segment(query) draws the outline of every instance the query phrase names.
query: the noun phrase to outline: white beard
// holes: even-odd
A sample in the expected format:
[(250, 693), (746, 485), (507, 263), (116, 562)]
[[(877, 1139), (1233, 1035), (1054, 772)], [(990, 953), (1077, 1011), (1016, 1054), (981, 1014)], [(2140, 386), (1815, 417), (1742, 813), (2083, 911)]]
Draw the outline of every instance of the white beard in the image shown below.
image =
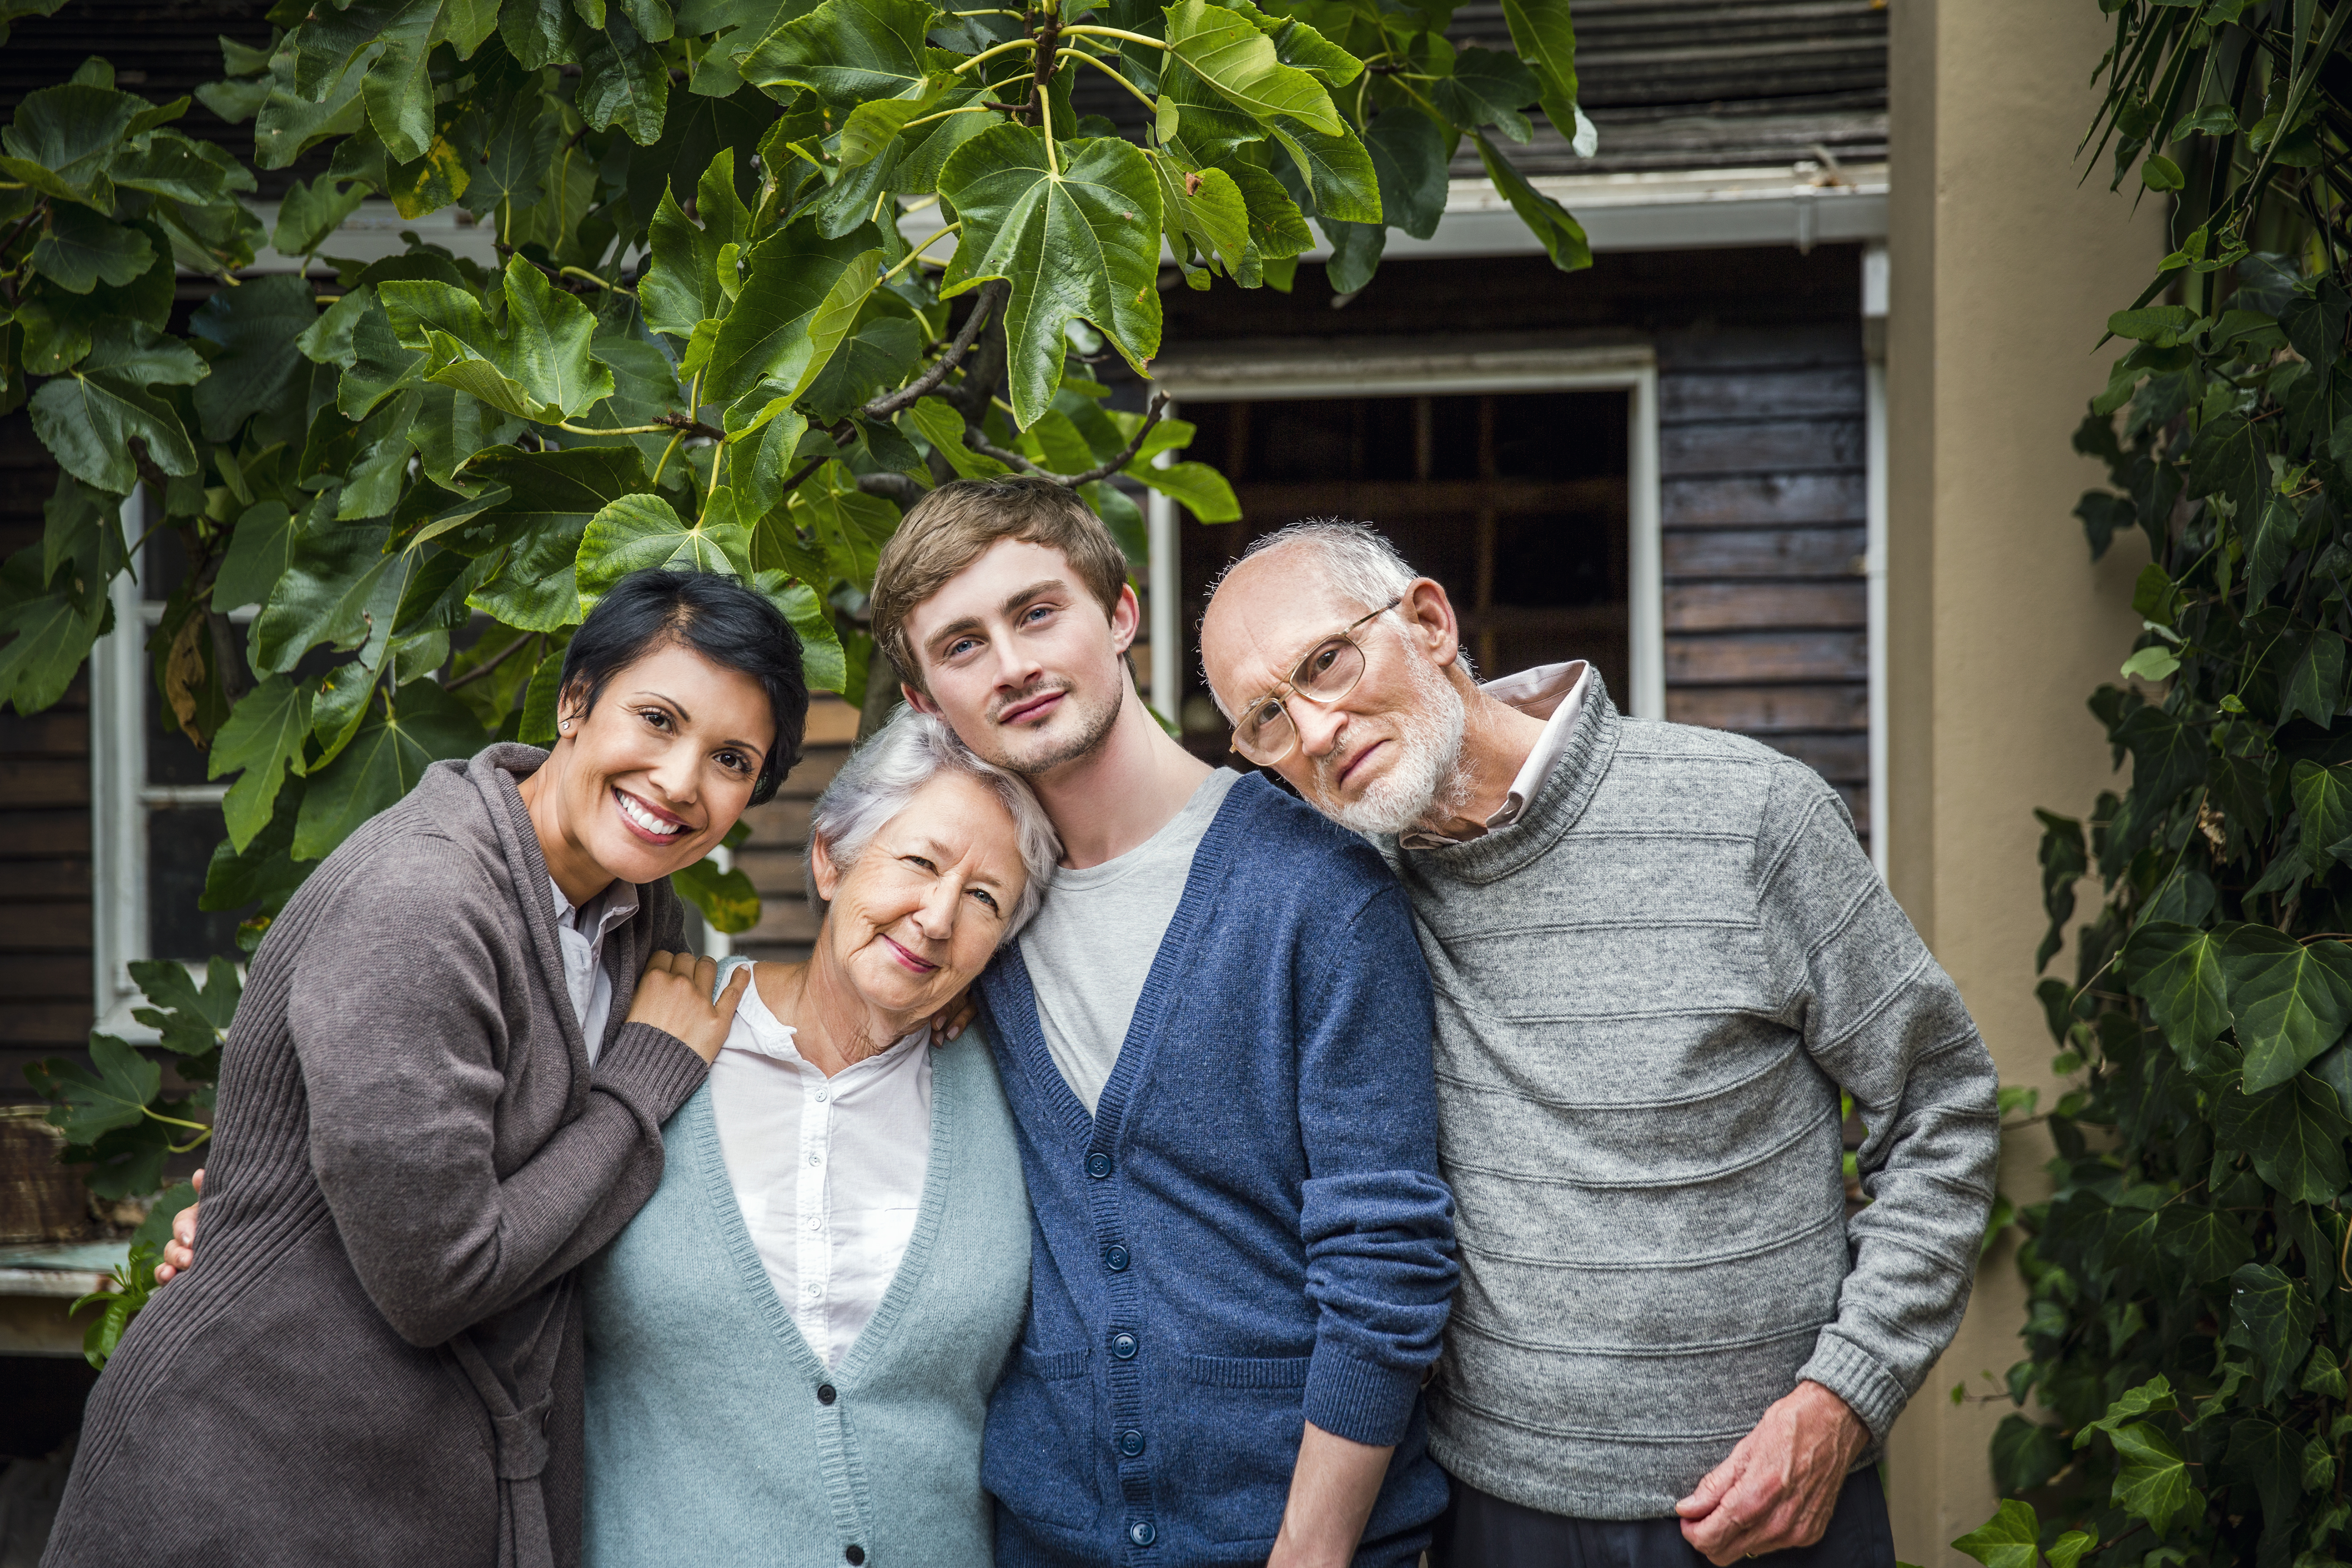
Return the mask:
[(1406, 651), (1416, 701), (1392, 716), (1400, 757), (1352, 803), (1339, 802), (1329, 770), (1346, 752), (1345, 729), (1317, 767), (1318, 804), (1329, 817), (1350, 830), (1369, 836), (1396, 836), (1428, 818), (1451, 815), (1467, 795), (1459, 764), (1466, 721), (1466, 705), (1452, 682), (1409, 643)]

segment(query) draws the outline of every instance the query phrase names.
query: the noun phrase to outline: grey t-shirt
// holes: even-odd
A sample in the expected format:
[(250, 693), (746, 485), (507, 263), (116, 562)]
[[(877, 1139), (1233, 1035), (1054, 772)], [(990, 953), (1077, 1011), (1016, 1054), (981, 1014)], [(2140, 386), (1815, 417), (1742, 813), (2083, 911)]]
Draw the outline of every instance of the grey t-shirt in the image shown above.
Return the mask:
[(1149, 839), (1129, 852), (1093, 868), (1057, 869), (1038, 912), (1018, 939), (1033, 982), (1042, 1029), (1052, 1058), (1073, 1090), (1092, 1113), (1116, 1062), (1162, 938), (1181, 899), (1195, 851), (1240, 773), (1220, 767), (1202, 782), (1182, 809)]

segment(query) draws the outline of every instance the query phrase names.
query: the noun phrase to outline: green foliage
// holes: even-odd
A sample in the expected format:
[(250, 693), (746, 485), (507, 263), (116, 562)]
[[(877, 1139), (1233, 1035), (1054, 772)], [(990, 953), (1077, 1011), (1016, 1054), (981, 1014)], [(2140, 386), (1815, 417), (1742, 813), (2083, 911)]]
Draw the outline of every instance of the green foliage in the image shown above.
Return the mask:
[[(29, 713), (58, 701), (110, 619), (109, 584), (131, 562), (123, 500), (139, 489), (138, 527), (173, 534), (188, 566), (149, 642), (163, 713), (228, 789), (201, 907), (245, 912), (238, 944), (250, 952), (310, 869), (433, 763), (504, 738), (550, 744), (563, 646), (602, 591), (646, 565), (726, 573), (768, 595), (799, 633), (811, 685), (859, 700), (874, 656), (866, 611), (877, 556), (912, 500), (950, 476), (1034, 472), (1076, 488), (1141, 563), (1143, 516), (1115, 477), (1169, 495), (1206, 522), (1241, 515), (1223, 476), (1181, 454), (1190, 424), (1114, 408), (1089, 368), (1114, 353), (1142, 374), (1160, 348), (1162, 245), (1186, 286), (1284, 287), (1321, 226), (1339, 287), (1370, 283), (1391, 226), (1425, 238), (1444, 212), (1447, 159), (1465, 134), (1563, 269), (1590, 262), (1574, 221), (1515, 172), (1481, 130), (1526, 142), (1537, 105), (1587, 153), (1566, 0), (1511, 0), (1512, 51), (1453, 48), (1445, 0), (1381, 6), (1331, 0), (1062, 0), (1021, 11), (910, 1), (356, 0), (278, 10), (266, 48), (223, 41), (223, 75), (194, 96), (254, 135), (251, 163), (173, 128), (189, 100), (159, 105), (119, 89), (102, 59), (26, 97), (0, 135), (0, 415), (22, 406), (63, 471), (41, 541), (0, 564), (0, 701)], [(200, 1143), (237, 981), (224, 955), (199, 987), (178, 964), (139, 965), (157, 1047), (95, 1037), (89, 1066), (48, 1062), (35, 1072), (94, 1188), (113, 1196), (155, 1191), (168, 1154)], [(328, 259), (339, 223), (371, 197), (411, 218), (461, 205), (495, 242), (495, 270), (420, 242), (367, 266)], [(711, 860), (674, 879), (715, 930), (744, 931), (760, 918), (749, 879)], [(1071, 110), (1076, 74), (1110, 75), (1146, 110), (1133, 135)], [(247, 204), (256, 174), (306, 161), (268, 230)], [(101, 1357), (144, 1292), (126, 1288), (90, 1342)], [(173, 333), (179, 274), (217, 282)], [(58, 0), (0, 0), (0, 42), (10, 17), (52, 12)], [(2298, 1029), (2317, 992), (2297, 981), (2281, 1016)], [(265, 243), (305, 269), (251, 276)]]
[[(2101, 796), (2084, 821), (2042, 812), (2047, 966), (2073, 925), (2075, 976), (2040, 988), (2067, 1088), (2051, 1111), (2053, 1195), (2019, 1211), (2031, 1307), (1993, 1467), (2009, 1502), (1959, 1549), (1991, 1562), (2331, 1563), (2352, 1554), (2340, 1493), (2352, 1282), (2343, 1272), (2352, 1102), (2352, 747), (2344, 637), (2352, 628), (2352, 371), (2341, 249), (2312, 226), (2345, 190), (2352, 103), (2338, 99), (2352, 5), (2102, 3), (2116, 22), (2094, 142), (2147, 190), (2179, 194), (2172, 222), (2184, 238), (2143, 297), (2105, 322), (2121, 351), (2074, 445), (2105, 463), (2111, 481), (2075, 508), (2095, 559), (2136, 532), (2150, 552), (2131, 598), (2145, 631), (2091, 704), (2130, 786)], [(2088, 921), (2076, 921), (2076, 887), (2095, 874), (2100, 892)], [(2054, 1440), (2063, 1443), (2063, 1465), (2028, 1466)]]

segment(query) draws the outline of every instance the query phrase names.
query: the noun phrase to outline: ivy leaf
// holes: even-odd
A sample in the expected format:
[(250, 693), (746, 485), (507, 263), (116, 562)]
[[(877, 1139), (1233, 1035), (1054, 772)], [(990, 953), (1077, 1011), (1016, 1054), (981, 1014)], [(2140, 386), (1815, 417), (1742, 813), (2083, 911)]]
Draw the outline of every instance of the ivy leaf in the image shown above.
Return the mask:
[(282, 674), (270, 676), (240, 700), (214, 740), (207, 766), (208, 779), (243, 770), (222, 803), (230, 841), (240, 854), (271, 818), (277, 795), (289, 771), (299, 775), (303, 770), (304, 747), (310, 732), (311, 696), (307, 685), (295, 683)]
[(144, 1108), (161, 1089), (161, 1067), (116, 1037), (96, 1032), (89, 1037), (89, 1053), (95, 1074), (71, 1063), (54, 1059), (41, 1064), (46, 1096), (56, 1102), (49, 1114), (50, 1122), (62, 1130), (71, 1144), (91, 1144), (108, 1131), (132, 1125), (144, 1119)]
[(2220, 1209), (2182, 1205), (2168, 1209), (2159, 1231), (2160, 1244), (2184, 1264), (2192, 1281), (2202, 1284), (2227, 1278), (2254, 1257), (2254, 1247), (2238, 1217)]
[(120, 225), (89, 208), (75, 205), (52, 205), (47, 224), (29, 254), (33, 270), (72, 293), (88, 295), (100, 281), (118, 287), (129, 284), (147, 270), (154, 253), (147, 237), (137, 229)]
[(2249, 1263), (2232, 1274), (2231, 1315), (2245, 1331), (2248, 1347), (2252, 1351), (2264, 1373), (2263, 1399), (2266, 1403), (2276, 1400), (2298, 1371), (2309, 1351), (2311, 1331), (2319, 1320), (2319, 1309), (2295, 1281), (2273, 1265)]
[(626, 495), (608, 504), (590, 521), (578, 556), (579, 592), (583, 604), (590, 608), (596, 598), (628, 574), (648, 568), (714, 573), (740, 577), (750, 577), (750, 530), (735, 518), (732, 493), (723, 485), (714, 491), (703, 517), (692, 525), (684, 521), (667, 500), (652, 495)]
[(211, 371), (192, 396), (204, 437), (215, 443), (229, 440), (247, 418), (287, 403), (299, 375), (307, 375), (309, 366), (296, 342), (319, 317), (310, 282), (300, 275), (287, 272), (251, 279), (236, 289), (222, 289), (191, 314), (189, 332), (217, 349), (210, 357)]
[(1991, 1458), (1994, 1478), (2003, 1492), (2029, 1490), (2046, 1483), (2067, 1466), (2072, 1458), (2063, 1432), (2014, 1414), (2006, 1416), (1997, 1428), (1991, 1443)]
[(2086, 1445), (2094, 1432), (2104, 1431), (2113, 1436), (2122, 1425), (2150, 1414), (2177, 1409), (2176, 1398), (2167, 1377), (2160, 1375), (2127, 1391), (2108, 1405), (2101, 1419), (2084, 1424), (2074, 1437), (2073, 1447), (2079, 1449)]
[(466, 464), (466, 477), (471, 481), (501, 483), (510, 488), (508, 500), (488, 517), (508, 553), (505, 562), (467, 599), (468, 605), (518, 629), (551, 632), (580, 620), (584, 613), (576, 581), (576, 561), (590, 520), (614, 501), (647, 488), (642, 458), (634, 447), (584, 447), (528, 455), (510, 447), (494, 447)]
[(2161, 1537), (2175, 1517), (2194, 1507), (2201, 1509), (2203, 1498), (2189, 1485), (2185, 1459), (2158, 1426), (2144, 1421), (2121, 1427), (2112, 1434), (2121, 1465), (2113, 1487), (2112, 1501), (2129, 1514), (2146, 1520), (2157, 1536)]
[(2308, 761), (2299, 761), (2293, 770), (2292, 788), (2303, 825), (2302, 841), (2309, 859), (2323, 852), (2345, 861), (2352, 851), (2352, 763), (2326, 766)]
[(556, 289), (531, 262), (519, 255), (509, 258), (502, 280), (507, 309), (503, 328), (493, 326), (478, 300), (468, 291), (430, 280), (391, 280), (377, 288), (401, 345), (425, 353), (425, 379), (446, 384), (518, 417), (551, 424), (583, 412), (614, 390), (611, 371), (591, 356), (595, 318), (581, 301)]
[(929, 73), (926, 34), (939, 17), (934, 8), (921, 0), (829, 0), (777, 27), (743, 56), (739, 68), (743, 79), (787, 103), (794, 89), (808, 88), (837, 109), (849, 110), (866, 100), (914, 96), (923, 89)]
[(2245, 1053), (2244, 1085), (2250, 1096), (2284, 1083), (2341, 1037), (2352, 1021), (2352, 948), (2334, 940), (2304, 943), (2265, 926), (2240, 925), (2227, 941), (2222, 962), (2240, 1045)]
[(2337, 1196), (2347, 1184), (2344, 1141), (2352, 1131), (2328, 1087), (2304, 1073), (2286, 1084), (2256, 1096), (2246, 1096), (2231, 1085), (2221, 1094), (2216, 1128), (2217, 1142), (2223, 1147), (2250, 1156), (2261, 1179), (2285, 1196), (2298, 1203), (2326, 1203)]
[(199, 471), (196, 452), (175, 412), (161, 399), (115, 377), (89, 375), (79, 370), (47, 382), (34, 393), (28, 408), (36, 433), (63, 468), (79, 479), (113, 494), (127, 494), (140, 479), (129, 444), (141, 441), (152, 461), (168, 477), (191, 477)]
[(1569, 0), (1501, 0), (1515, 49), (1533, 70), (1540, 89), (1538, 97), (1549, 118), (1564, 136), (1575, 137), (1578, 128), (1577, 102), (1580, 89), (1575, 62), (1576, 41)]
[(1165, 38), (1170, 53), (1221, 97), (1261, 121), (1286, 115), (1321, 135), (1338, 137), (1346, 128), (1323, 85), (1307, 71), (1282, 63), (1274, 44), (1245, 16), (1202, 0), (1181, 0), (1165, 10)]
[(1952, 1542), (1953, 1548), (1990, 1568), (2040, 1568), (2038, 1549), (2039, 1520), (2032, 1505), (2014, 1499), (2003, 1500), (1994, 1516), (1976, 1530)]
[(2335, 1351), (2325, 1342), (2315, 1346), (2297, 1385), (2299, 1392), (2316, 1394), (2327, 1398), (2341, 1401), (2347, 1396), (2347, 1385), (2342, 1366)]
[(2337, 698), (2343, 687), (2346, 640), (2336, 633), (2323, 629), (2314, 632), (2290, 673), (2283, 692), (2279, 720), (2282, 726), (2301, 713), (2326, 729), (2338, 710)]
[(2223, 934), (2170, 921), (2145, 921), (2132, 931), (2123, 952), (2132, 992), (2147, 1002), (2151, 1014), (2175, 1051), (2191, 1058), (2231, 1026)]
[(1433, 237), (1444, 211), (1448, 195), (1447, 151), (1444, 135), (1433, 121), (1416, 110), (1402, 109), (1381, 112), (1364, 133), (1363, 140), (1376, 170), (1384, 220), (1419, 240)]
[(1024, 428), (1046, 412), (1060, 379), (1068, 322), (1089, 321), (1140, 374), (1158, 350), (1161, 321), (1156, 281), (1161, 227), (1158, 184), (1142, 153), (1125, 141), (1108, 137), (1064, 143), (1060, 170), (1049, 166), (1041, 137), (1022, 126), (994, 126), (962, 144), (942, 172), (940, 189), (966, 225), (940, 286), (942, 300), (965, 292), (992, 279), (1007, 279), (1013, 291), (1004, 310), (1008, 345), (1007, 385), (1015, 418)]
[(2304, 1436), (2273, 1421), (2257, 1417), (2240, 1420), (2231, 1426), (2225, 1463), (2235, 1479), (2251, 1484), (2260, 1499), (2265, 1546), (2261, 1561), (2285, 1561), (2284, 1550), (2273, 1556), (2269, 1544), (2289, 1542), (2297, 1508), (2305, 1489)]
[(811, 335), (814, 323), (856, 253), (846, 240), (824, 240), (804, 221), (766, 239), (752, 251), (741, 291), (719, 328), (705, 374), (703, 400), (730, 406), (730, 432), (748, 422), (751, 413), (799, 384), (814, 360), (816, 347)]
[(434, 761), (469, 756), (485, 742), (480, 727), (462, 703), (428, 679), (402, 688), (391, 710), (378, 709), (360, 728), (356, 736), (333, 763), (311, 778), (305, 790), (291, 846), (294, 858), (303, 860), (321, 858), (368, 819), (405, 795)]
[(722, 147), (702, 174), (697, 188), (697, 221), (688, 218), (666, 187), (649, 226), (651, 265), (638, 290), (648, 326), (683, 341), (691, 337), (696, 324), (722, 314), (728, 296), (719, 274), (722, 247), (747, 243), (751, 237), (751, 216), (736, 193), (733, 175), (734, 149)]
[(1471, 132), (1488, 178), (1545, 248), (1558, 270), (1573, 271), (1591, 266), (1590, 243), (1580, 225), (1556, 201), (1539, 192), (1502, 156), (1482, 132)]
[(2204, 734), (2158, 706), (2141, 706), (2116, 730), (2115, 737), (2134, 757), (2133, 792), (2137, 798), (2162, 804), (2204, 780), (2209, 754)]
[(671, 875), (672, 889), (698, 910), (710, 928), (729, 934), (748, 931), (759, 921), (761, 902), (748, 876), (739, 868), (720, 869), (714, 859), (707, 858)]

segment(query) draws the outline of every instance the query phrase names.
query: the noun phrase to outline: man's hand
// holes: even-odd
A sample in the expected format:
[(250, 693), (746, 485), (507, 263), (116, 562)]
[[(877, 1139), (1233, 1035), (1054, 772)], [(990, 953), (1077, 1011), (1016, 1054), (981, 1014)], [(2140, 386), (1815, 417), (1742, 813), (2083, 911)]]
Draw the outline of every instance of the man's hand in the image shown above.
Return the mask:
[[(199, 1204), (192, 1203), (173, 1216), (172, 1239), (165, 1243), (162, 1262), (155, 1267), (155, 1280), (160, 1287), (193, 1262)], [(205, 1179), (205, 1170), (197, 1169), (191, 1179), (194, 1189), (201, 1195)]]
[(689, 953), (652, 952), (634, 996), (626, 1022), (652, 1025), (682, 1041), (707, 1064), (712, 1062), (727, 1038), (751, 973), (751, 965), (740, 965), (714, 1001), (712, 994), (718, 968), (716, 960)]
[(1870, 1438), (1866, 1427), (1843, 1401), (1822, 1385), (1808, 1381), (1769, 1407), (1752, 1432), (1676, 1506), (1684, 1535), (1693, 1548), (1719, 1568), (1764, 1552), (1816, 1544), (1827, 1531), (1843, 1480)]
[(1393, 1448), (1360, 1444), (1325, 1431), (1310, 1422), (1306, 1425), (1285, 1512), (1266, 1568), (1345, 1568), (1351, 1561), (1386, 1474)]
[(930, 1020), (935, 1046), (951, 1043), (973, 1022), (977, 1013), (976, 987), (969, 986), (947, 1003)]

